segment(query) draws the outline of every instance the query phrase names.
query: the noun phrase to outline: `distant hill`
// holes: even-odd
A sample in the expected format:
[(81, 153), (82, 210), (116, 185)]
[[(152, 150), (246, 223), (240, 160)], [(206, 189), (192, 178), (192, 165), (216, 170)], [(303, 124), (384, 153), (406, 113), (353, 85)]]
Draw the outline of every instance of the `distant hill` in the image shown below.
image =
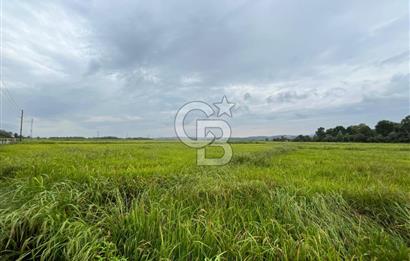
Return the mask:
[[(296, 135), (276, 135), (272, 136), (258, 136), (240, 137), (232, 137), (228, 140), (233, 141), (264, 141), (267, 139), (271, 141), (271, 140), (276, 139), (281, 139), (281, 138), (289, 140), (296, 138)], [(176, 137), (159, 137), (161, 138), (156, 138), (154, 139), (161, 140), (178, 140), (178, 138)]]
[(240, 137), (233, 137), (229, 140), (234, 141), (261, 141), (270, 140), (268, 141), (275, 140), (284, 139), (291, 140), (297, 137), (295, 136), (297, 135), (275, 135), (273, 136), (258, 136)]

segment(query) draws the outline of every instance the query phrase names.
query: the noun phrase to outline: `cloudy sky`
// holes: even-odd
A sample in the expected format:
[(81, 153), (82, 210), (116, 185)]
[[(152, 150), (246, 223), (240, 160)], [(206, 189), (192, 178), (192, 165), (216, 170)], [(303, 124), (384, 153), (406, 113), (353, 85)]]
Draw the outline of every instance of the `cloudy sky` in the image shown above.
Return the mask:
[(379, 119), (399, 120), (409, 113), (409, 1), (355, 1), (285, 1), (243, 0), (223, 1), (219, 0), (195, 1), (190, 0), (144, 1), (2, 1), (2, 8), (2, 81), (17, 105), (7, 95), (3, 97), (3, 128), (18, 131), (18, 107), (23, 107), (27, 115), (24, 134), (28, 134), (30, 118), (34, 118), (34, 136), (98, 135), (137, 136), (174, 136), (173, 123), (176, 110), (188, 101), (199, 100), (212, 103), (219, 101), (225, 95), (236, 104), (231, 121), (233, 136), (292, 134), (311, 134), (320, 126), (349, 125), (363, 122), (373, 126)]

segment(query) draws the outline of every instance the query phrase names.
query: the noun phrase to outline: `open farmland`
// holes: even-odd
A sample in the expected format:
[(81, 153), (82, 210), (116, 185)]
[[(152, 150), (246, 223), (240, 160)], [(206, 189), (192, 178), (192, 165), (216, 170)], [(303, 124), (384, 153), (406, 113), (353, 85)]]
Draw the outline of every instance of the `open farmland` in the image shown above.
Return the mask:
[(57, 259), (80, 260), (107, 258), (122, 260), (194, 259), (281, 259), (285, 260), (308, 259), (375, 259), (406, 260), (410, 258), (410, 146), (406, 144), (275, 143), (233, 144), (234, 157), (227, 166), (196, 166), (194, 150), (176, 142), (141, 141), (137, 142), (88, 142), (30, 143), (0, 146), (0, 255), (2, 260), (29, 259)]

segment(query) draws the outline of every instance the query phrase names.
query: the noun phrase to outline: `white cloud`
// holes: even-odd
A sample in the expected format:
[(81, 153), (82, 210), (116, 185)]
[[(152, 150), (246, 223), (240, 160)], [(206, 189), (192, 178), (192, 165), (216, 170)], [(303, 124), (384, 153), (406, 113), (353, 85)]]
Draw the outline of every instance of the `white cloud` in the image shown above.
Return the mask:
[(189, 85), (201, 83), (202, 81), (201, 76), (200, 78), (199, 74), (194, 74), (190, 75), (181, 77), (181, 80), (180, 80), (183, 85)]

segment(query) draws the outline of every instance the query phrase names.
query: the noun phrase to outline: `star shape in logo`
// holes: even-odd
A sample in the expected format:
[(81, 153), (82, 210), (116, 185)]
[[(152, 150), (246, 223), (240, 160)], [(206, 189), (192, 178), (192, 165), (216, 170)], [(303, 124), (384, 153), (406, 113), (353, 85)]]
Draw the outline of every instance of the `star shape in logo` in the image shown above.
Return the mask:
[(224, 114), (225, 114), (230, 117), (232, 117), (232, 113), (231, 111), (232, 109), (235, 105), (235, 103), (231, 103), (227, 100), (226, 96), (223, 96), (222, 101), (218, 103), (214, 103), (214, 104), (218, 109), (218, 117), (220, 117)]

